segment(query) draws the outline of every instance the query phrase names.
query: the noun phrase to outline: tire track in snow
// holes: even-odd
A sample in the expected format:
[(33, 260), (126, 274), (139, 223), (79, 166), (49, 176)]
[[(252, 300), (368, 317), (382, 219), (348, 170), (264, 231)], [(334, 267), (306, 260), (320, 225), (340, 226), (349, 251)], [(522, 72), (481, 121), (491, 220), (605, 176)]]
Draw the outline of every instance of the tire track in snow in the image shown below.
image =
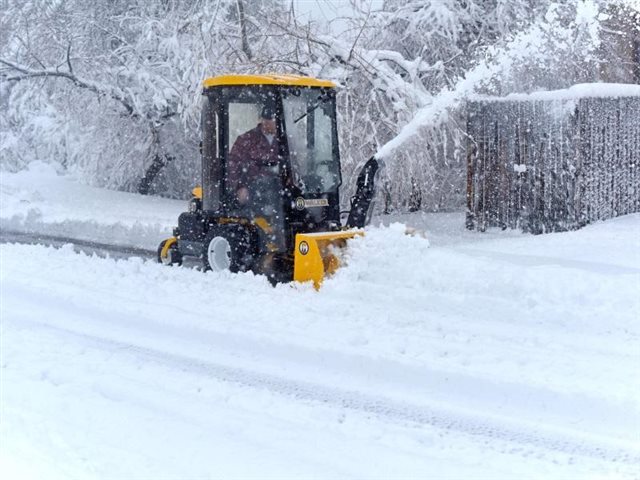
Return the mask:
[(640, 454), (638, 450), (611, 445), (606, 440), (599, 442), (594, 439), (585, 439), (569, 434), (535, 429), (515, 421), (510, 425), (457, 412), (453, 413), (442, 408), (421, 406), (346, 389), (290, 379), (275, 375), (263, 373), (145, 347), (36, 322), (20, 320), (21, 327), (28, 323), (38, 328), (77, 338), (90, 343), (99, 349), (128, 354), (140, 361), (145, 361), (169, 368), (204, 376), (213, 380), (249, 388), (262, 388), (272, 393), (304, 402), (319, 403), (332, 407), (347, 409), (377, 417), (381, 419), (416, 426), (422, 425), (477, 437), (521, 444), (570, 455), (580, 455), (615, 463), (634, 465), (640, 464)]
[(67, 244), (73, 245), (76, 252), (82, 252), (89, 255), (94, 254), (100, 256), (123, 257), (121, 258), (138, 257), (152, 259), (156, 259), (156, 252), (141, 248), (129, 246), (109, 244), (63, 236), (6, 230), (0, 231), (0, 243), (17, 243), (31, 245), (40, 245), (51, 246), (55, 248), (59, 248)]

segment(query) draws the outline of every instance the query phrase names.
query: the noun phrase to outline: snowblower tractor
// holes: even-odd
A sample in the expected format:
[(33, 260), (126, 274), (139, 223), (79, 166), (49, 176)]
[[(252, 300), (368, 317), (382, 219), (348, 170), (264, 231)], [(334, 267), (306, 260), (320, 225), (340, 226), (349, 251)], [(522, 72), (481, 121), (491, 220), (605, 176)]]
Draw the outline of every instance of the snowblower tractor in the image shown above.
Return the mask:
[(341, 173), (336, 116), (336, 85), (332, 82), (307, 77), (276, 75), (225, 75), (205, 79), (203, 86), (201, 161), (202, 167), (201, 186), (193, 189), (188, 211), (180, 215), (172, 237), (162, 242), (158, 249), (158, 261), (164, 264), (181, 264), (185, 256), (200, 258), (206, 270), (250, 271), (267, 275), (272, 282), (312, 281), (317, 289), (325, 276), (335, 271), (340, 263), (340, 252), (347, 239), (360, 235), (369, 218), (379, 165), (375, 157), (366, 162), (358, 175), (355, 194), (351, 199), (347, 220), (342, 226), (339, 196)]

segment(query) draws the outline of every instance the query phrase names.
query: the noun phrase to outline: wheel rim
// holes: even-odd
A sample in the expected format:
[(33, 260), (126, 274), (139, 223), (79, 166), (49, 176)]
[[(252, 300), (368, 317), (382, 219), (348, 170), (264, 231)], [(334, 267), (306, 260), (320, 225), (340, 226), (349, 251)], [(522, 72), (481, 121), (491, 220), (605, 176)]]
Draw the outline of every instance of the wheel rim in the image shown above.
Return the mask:
[(230, 269), (231, 259), (231, 250), (230, 245), (227, 239), (223, 237), (214, 237), (209, 243), (207, 251), (207, 258), (210, 268), (214, 271), (221, 271)]

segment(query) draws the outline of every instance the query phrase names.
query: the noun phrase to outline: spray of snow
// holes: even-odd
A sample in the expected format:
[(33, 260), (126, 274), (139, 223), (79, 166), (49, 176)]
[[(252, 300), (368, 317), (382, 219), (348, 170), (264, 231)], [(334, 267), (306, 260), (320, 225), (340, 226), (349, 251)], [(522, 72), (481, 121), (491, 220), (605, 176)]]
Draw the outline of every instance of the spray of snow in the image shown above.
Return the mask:
[(532, 63), (538, 62), (542, 64), (547, 57), (555, 53), (548, 50), (545, 40), (551, 35), (557, 40), (556, 47), (560, 49), (569, 47), (574, 40), (576, 31), (586, 32), (589, 37), (589, 51), (581, 52), (584, 57), (590, 56), (599, 46), (600, 21), (607, 18), (599, 12), (598, 4), (593, 0), (586, 0), (577, 4), (575, 19), (566, 26), (559, 12), (561, 4), (553, 4), (548, 10), (544, 18), (534, 24), (527, 30), (517, 35), (504, 47), (489, 47), (486, 52), (486, 60), (481, 62), (452, 88), (446, 88), (432, 98), (431, 103), (419, 110), (411, 121), (403, 127), (399, 134), (380, 148), (375, 156), (382, 160), (387, 160), (394, 151), (412, 139), (425, 127), (436, 127), (449, 118), (449, 112), (458, 108), (466, 98), (482, 89), (491, 89), (492, 84), (498, 80), (508, 79), (514, 70), (524, 59)]

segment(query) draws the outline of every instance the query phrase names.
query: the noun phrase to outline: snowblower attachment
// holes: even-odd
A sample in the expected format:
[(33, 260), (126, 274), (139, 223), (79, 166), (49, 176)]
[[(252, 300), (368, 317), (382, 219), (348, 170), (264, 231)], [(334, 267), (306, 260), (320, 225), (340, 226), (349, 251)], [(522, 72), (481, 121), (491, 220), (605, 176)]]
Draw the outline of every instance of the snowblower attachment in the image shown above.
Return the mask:
[(375, 192), (375, 183), (380, 165), (377, 159), (373, 157), (364, 164), (359, 173), (356, 184), (356, 193), (351, 199), (351, 208), (345, 228), (350, 229), (336, 232), (298, 233), (296, 237), (294, 255), (294, 280), (301, 282), (312, 280), (315, 288), (319, 289), (323, 279), (332, 274), (341, 266), (341, 251), (346, 245), (347, 240), (364, 234), (362, 230), (369, 221), (373, 204), (373, 199)]
[(334, 273), (340, 266), (341, 251), (346, 245), (346, 240), (365, 234), (359, 230), (347, 230), (349, 231), (311, 233), (297, 234), (294, 259), (294, 280), (301, 282), (312, 281), (317, 291), (325, 277)]

